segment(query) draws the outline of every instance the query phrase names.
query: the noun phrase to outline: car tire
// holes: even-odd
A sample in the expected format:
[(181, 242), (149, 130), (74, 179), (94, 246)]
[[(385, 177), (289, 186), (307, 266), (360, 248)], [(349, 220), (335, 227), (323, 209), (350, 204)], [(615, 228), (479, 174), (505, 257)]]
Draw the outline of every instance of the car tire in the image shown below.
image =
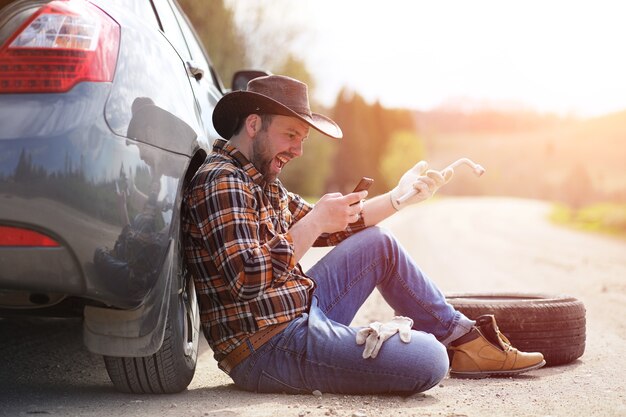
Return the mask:
[(495, 294), (474, 293), (472, 294), (452, 294), (447, 296), (447, 301), (469, 318), (474, 319), (484, 314), (491, 314), (495, 315), (499, 329), (510, 341), (512, 345), (522, 351), (529, 352), (542, 352), (546, 361), (546, 366), (568, 364), (583, 355), (585, 349), (586, 335), (586, 321), (584, 304), (575, 298), (566, 296), (555, 296), (539, 294), (509, 293)]
[(199, 312), (195, 289), (190, 273), (185, 268), (179, 285), (180, 290), (170, 302), (163, 343), (160, 349), (151, 356), (139, 357), (104, 357), (105, 365), (110, 378), (116, 389), (122, 392), (141, 394), (164, 394), (177, 393), (185, 390), (193, 378), (195, 371), (197, 359), (199, 335)]

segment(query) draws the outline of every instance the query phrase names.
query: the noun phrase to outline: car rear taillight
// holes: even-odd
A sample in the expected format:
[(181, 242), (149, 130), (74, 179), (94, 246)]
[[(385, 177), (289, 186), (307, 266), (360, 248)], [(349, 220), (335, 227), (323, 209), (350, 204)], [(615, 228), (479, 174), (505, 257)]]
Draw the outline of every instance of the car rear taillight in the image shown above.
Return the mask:
[(29, 229), (25, 229), (16, 227), (0, 226), (0, 247), (6, 246), (35, 247), (60, 247), (59, 243), (50, 237)]
[(55, 0), (42, 7), (29, 18), (19, 28), (0, 48), (0, 93), (42, 93), (65, 92), (81, 81), (109, 82), (113, 80), (119, 46), (120, 32), (119, 24), (94, 5), (84, 0)]

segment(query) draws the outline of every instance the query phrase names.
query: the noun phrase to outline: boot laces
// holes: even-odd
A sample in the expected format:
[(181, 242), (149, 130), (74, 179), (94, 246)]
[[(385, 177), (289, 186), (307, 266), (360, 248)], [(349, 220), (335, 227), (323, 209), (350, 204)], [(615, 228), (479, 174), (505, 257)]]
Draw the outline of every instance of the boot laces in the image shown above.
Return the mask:
[(505, 351), (510, 351), (513, 349), (515, 349), (512, 345), (508, 338), (498, 330), (497, 331), (497, 335), (501, 340), (503, 343), (505, 347)]

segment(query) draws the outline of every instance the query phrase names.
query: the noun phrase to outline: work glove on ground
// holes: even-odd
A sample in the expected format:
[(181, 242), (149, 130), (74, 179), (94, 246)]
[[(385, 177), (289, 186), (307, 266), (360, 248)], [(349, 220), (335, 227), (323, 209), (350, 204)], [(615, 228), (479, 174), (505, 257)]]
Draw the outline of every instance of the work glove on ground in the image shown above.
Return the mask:
[(411, 336), (411, 329), (413, 325), (413, 320), (407, 317), (401, 316), (395, 316), (392, 320), (386, 323), (374, 322), (370, 323), (370, 325), (359, 330), (356, 336), (356, 343), (359, 345), (365, 344), (363, 355), (363, 359), (372, 358), (376, 358), (380, 349), (385, 341), (395, 334), (399, 332), (401, 340), (405, 343), (409, 343)]
[[(446, 169), (441, 172), (436, 170), (429, 170), (427, 161), (420, 161), (402, 176), (397, 186), (390, 191), (390, 196), (393, 207), (398, 211), (403, 208), (430, 198), (440, 187), (450, 181), (454, 173), (453, 170)], [(411, 191), (412, 195), (403, 201), (397, 201)]]

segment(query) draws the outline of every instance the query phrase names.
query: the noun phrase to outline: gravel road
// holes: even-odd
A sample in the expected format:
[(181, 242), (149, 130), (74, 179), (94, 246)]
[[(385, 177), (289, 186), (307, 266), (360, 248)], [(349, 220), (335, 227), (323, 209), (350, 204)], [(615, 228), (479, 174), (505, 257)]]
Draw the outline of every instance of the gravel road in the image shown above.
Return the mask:
[[(587, 309), (587, 345), (585, 355), (569, 365), (546, 368), (516, 377), (479, 380), (446, 379), (438, 386), (425, 393), (403, 398), (394, 396), (290, 395), (256, 394), (239, 391), (217, 367), (206, 343), (202, 342), (196, 375), (188, 390), (180, 394), (165, 396), (126, 395), (115, 392), (109, 381), (101, 358), (86, 351), (82, 344), (80, 320), (42, 319), (0, 320), (0, 416), (170, 416), (251, 417), (383, 416), (626, 416), (626, 324), (622, 318), (626, 315), (626, 241), (581, 233), (556, 227), (545, 221), (550, 205), (538, 201), (501, 198), (443, 198), (404, 210), (381, 225), (392, 230), (427, 273), (447, 292), (494, 291), (522, 291), (572, 295), (583, 301)], [(387, 318), (393, 314), (376, 292), (368, 301), (355, 320), (356, 325)], [(314, 249), (302, 260), (305, 267), (313, 264), (326, 250)]]

